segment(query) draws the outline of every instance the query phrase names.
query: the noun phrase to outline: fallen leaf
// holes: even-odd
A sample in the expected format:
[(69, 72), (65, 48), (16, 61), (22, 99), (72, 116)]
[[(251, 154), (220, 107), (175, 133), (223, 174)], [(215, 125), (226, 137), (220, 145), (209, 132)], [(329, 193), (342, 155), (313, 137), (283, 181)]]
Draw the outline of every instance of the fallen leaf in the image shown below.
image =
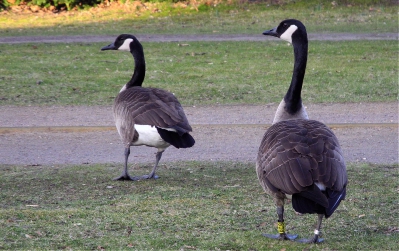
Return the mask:
[(191, 249), (195, 250), (197, 248), (193, 246), (184, 245), (184, 249)]

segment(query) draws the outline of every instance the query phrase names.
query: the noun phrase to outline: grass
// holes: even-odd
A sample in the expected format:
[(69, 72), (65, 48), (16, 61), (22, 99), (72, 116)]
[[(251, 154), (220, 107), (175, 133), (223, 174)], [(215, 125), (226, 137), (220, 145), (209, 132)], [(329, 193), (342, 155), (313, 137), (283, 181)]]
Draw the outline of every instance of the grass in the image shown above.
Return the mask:
[(328, 0), (315, 0), (311, 1), (287, 1), (291, 3), (280, 6), (261, 3), (250, 4), (239, 1), (233, 4), (219, 3), (213, 5), (204, 3), (204, 1), (195, 1), (198, 5), (188, 5), (165, 3), (146, 3), (146, 8), (135, 3), (119, 5), (113, 5), (108, 8), (94, 8), (89, 10), (75, 11), (58, 14), (43, 14), (37, 13), (27, 14), (3, 13), (0, 17), (0, 36), (56, 35), (102, 35), (109, 34), (116, 35), (122, 33), (149, 34), (202, 34), (206, 33), (229, 34), (257, 34), (267, 28), (276, 26), (282, 20), (288, 18), (295, 18), (304, 22), (310, 32), (343, 32), (360, 33), (369, 32), (373, 33), (392, 32), (398, 32), (397, 13), (397, 5), (381, 2), (365, 4), (361, 4), (362, 1), (353, 1), (355, 5), (343, 4), (334, 5)]
[[(399, 206), (398, 194), (399, 182), (397, 165), (349, 164), (348, 169), (349, 182), (347, 199), (342, 203), (334, 215), (324, 223), (323, 232), (326, 242), (320, 245), (307, 245), (290, 242), (267, 240), (260, 234), (276, 232), (276, 213), (272, 200), (264, 195), (256, 177), (253, 163), (209, 162), (180, 162), (163, 164), (159, 172), (161, 179), (155, 181), (127, 182), (112, 182), (111, 178), (119, 173), (121, 166), (105, 165), (61, 166), (0, 166), (0, 249), (15, 250), (95, 250), (299, 250), (398, 250), (398, 226)], [(316, 215), (296, 216), (290, 205), (286, 207), (286, 220), (288, 232), (299, 234), (299, 238), (308, 237), (312, 234)], [(135, 173), (145, 173), (151, 168), (151, 164), (140, 167), (135, 166)]]
[[(144, 85), (166, 89), (174, 93), (184, 105), (226, 104), (260, 104), (280, 101), (289, 85), (293, 66), (293, 49), (284, 42), (278, 40), (266, 42), (190, 42), (181, 47), (176, 43), (143, 43), (147, 64), (147, 71)], [(134, 62), (130, 53), (122, 52), (100, 52), (100, 48), (108, 43), (79, 44), (81, 43), (65, 44), (22, 44), (14, 45), (0, 44), (0, 61), (4, 62), (0, 67), (0, 105), (108, 105), (112, 103), (115, 96), (132, 75)], [(303, 93), (303, 98), (306, 103), (333, 102), (357, 102), (396, 101), (398, 96), (397, 81), (397, 62), (398, 54), (396, 41), (343, 41), (339, 42), (311, 41), (308, 64)]]
[[(326, 242), (321, 245), (307, 245), (267, 240), (260, 233), (275, 233), (276, 212), (272, 200), (264, 195), (256, 179), (253, 163), (209, 162), (179, 162), (163, 164), (158, 174), (163, 178), (156, 181), (133, 182), (115, 182), (110, 179), (120, 173), (121, 165), (47, 166), (0, 166), (0, 249), (11, 250), (278, 250), (398, 250), (398, 165), (349, 164), (348, 168), (349, 188), (347, 198), (332, 217), (325, 221), (323, 231)], [(148, 34), (230, 34), (237, 33), (258, 34), (265, 29), (275, 27), (283, 18), (294, 17), (305, 22), (310, 32), (397, 32), (397, 8), (384, 5), (331, 6), (331, 1), (298, 1), (281, 7), (276, 6), (237, 4), (233, 5), (199, 6), (199, 10), (172, 6), (167, 4), (151, 5), (148, 11), (142, 11), (130, 4), (122, 8), (97, 9), (53, 15), (30, 14), (20, 15), (9, 13), (0, 15), (0, 36), (117, 34), (121, 33)], [(147, 73), (145, 85), (167, 89), (175, 93), (184, 105), (212, 104), (267, 103), (280, 101), (290, 80), (293, 59), (292, 48), (280, 41), (270, 42), (191, 42), (186, 46), (179, 46), (175, 43), (143, 43), (147, 60)], [(0, 44), (0, 105), (109, 105), (118, 91), (132, 74), (133, 62), (130, 54), (98, 51), (104, 44)], [(397, 41), (355, 41), (351, 42), (311, 42), (309, 60), (303, 97), (306, 102), (361, 102), (397, 100)], [(300, 238), (311, 236), (316, 216), (296, 216), (288, 205), (286, 211), (287, 231), (299, 234)], [(151, 164), (141, 167), (135, 166), (135, 173), (147, 173)]]

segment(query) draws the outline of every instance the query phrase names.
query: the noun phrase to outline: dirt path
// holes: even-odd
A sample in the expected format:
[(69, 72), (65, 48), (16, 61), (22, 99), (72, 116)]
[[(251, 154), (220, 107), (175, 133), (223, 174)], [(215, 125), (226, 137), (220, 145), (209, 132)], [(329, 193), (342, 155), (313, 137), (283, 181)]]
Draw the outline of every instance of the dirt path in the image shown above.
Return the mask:
[[(84, 107), (17, 107), (7, 106), (0, 109), (0, 164), (46, 165), (94, 163), (116, 163), (122, 166), (123, 158), (123, 147), (113, 124), (111, 107), (104, 106)], [(254, 161), (259, 144), (264, 132), (272, 120), (277, 104), (261, 105), (185, 107), (185, 111), (194, 130), (192, 134), (197, 142), (193, 148), (177, 150), (172, 147), (168, 148), (162, 158), (162, 163), (173, 161), (200, 160), (208, 161), (219, 160), (244, 161)], [(347, 161), (352, 162), (398, 163), (398, 102), (388, 103), (344, 104), (311, 104), (306, 107), (311, 118), (319, 120), (331, 126), (339, 139)], [(146, 147), (132, 147), (131, 163), (153, 162), (155, 149)], [(16, 129), (11, 127), (20, 127)]]

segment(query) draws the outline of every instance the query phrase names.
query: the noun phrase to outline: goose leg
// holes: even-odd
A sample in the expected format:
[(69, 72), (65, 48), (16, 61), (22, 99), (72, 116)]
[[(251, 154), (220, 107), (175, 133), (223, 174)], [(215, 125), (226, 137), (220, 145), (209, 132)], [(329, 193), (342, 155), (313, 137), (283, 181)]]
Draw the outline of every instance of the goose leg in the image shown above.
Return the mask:
[(163, 150), (156, 152), (156, 161), (154, 166), (153, 169), (150, 174), (142, 176), (142, 179), (149, 179), (154, 178), (152, 179), (157, 179), (160, 177), (155, 174), (155, 173), (159, 162), (162, 156), (162, 153), (165, 151)]
[(129, 180), (136, 181), (144, 179), (149, 179), (154, 178), (152, 179), (157, 179), (160, 177), (155, 174), (159, 162), (162, 156), (162, 154), (164, 151), (165, 150), (159, 151), (157, 152), (156, 157), (156, 162), (151, 173), (147, 175), (137, 176), (131, 177), (128, 172), (128, 158), (130, 154), (130, 147), (126, 147), (128, 148), (125, 148), (125, 164), (124, 169), (119, 177), (113, 179), (116, 180)]
[(126, 147), (125, 150), (125, 154), (124, 152), (125, 158), (125, 163), (124, 168), (121, 175), (118, 177), (113, 179), (116, 180), (137, 180), (136, 177), (131, 177), (128, 172), (128, 158), (130, 154), (130, 147)]
[(275, 235), (271, 234), (263, 234), (263, 236), (274, 239), (285, 240), (293, 240), (298, 237), (295, 235), (288, 234), (285, 232), (284, 213), (284, 207), (282, 206), (277, 206), (277, 210), (278, 218), (279, 218), (277, 223), (278, 227), (277, 226), (279, 234)]
[(323, 214), (318, 214), (318, 222), (316, 228), (314, 232), (314, 234), (313, 238), (307, 239), (302, 239), (298, 240), (298, 242), (305, 243), (320, 243), (324, 241), (324, 239), (320, 238), (319, 238), (321, 226), (323, 218)]

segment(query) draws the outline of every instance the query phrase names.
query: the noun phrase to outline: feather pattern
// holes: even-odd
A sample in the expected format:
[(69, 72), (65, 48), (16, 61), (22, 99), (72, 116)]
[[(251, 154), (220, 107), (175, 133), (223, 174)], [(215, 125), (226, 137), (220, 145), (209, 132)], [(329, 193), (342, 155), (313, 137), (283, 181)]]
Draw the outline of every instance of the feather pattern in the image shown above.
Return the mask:
[[(141, 44), (134, 35), (127, 34), (122, 34), (117, 37), (115, 41), (107, 46), (104, 47), (100, 50), (116, 50), (129, 51), (133, 56), (135, 63), (134, 73), (128, 83), (124, 85), (115, 99), (113, 109), (114, 118), (116, 127), (125, 147), (125, 164), (122, 174), (115, 180), (138, 180), (142, 179), (159, 178), (155, 173), (159, 162), (165, 149), (171, 145), (177, 148), (185, 148), (192, 147), (195, 143), (194, 138), (189, 134), (192, 130), (181, 105), (173, 94), (161, 89), (153, 88), (147, 88), (141, 87), (145, 76), (146, 66), (143, 48)], [(128, 160), (130, 153), (130, 146), (139, 146), (144, 145), (157, 148), (158, 150), (154, 167), (150, 174), (135, 177), (131, 177), (128, 173)]]
[(188, 122), (187, 118), (181, 105), (173, 94), (170, 93), (161, 89), (151, 88), (144, 88), (139, 86), (135, 86), (121, 92), (115, 100), (114, 107), (114, 113), (115, 121), (122, 121), (125, 123), (119, 127), (124, 131), (124, 143), (127, 144), (134, 142), (137, 133), (133, 129), (135, 124), (144, 125), (148, 125), (166, 129), (172, 129), (176, 132), (169, 132), (179, 134), (180, 136), (189, 132), (193, 130), (192, 129)]
[(346, 184), (347, 180), (346, 169), (344, 159), (337, 139), (333, 132), (326, 126), (323, 123), (313, 120), (298, 119), (300, 120), (288, 120), (279, 122), (273, 125), (266, 131), (259, 149), (257, 160), (257, 175), (263, 187), (272, 193), (294, 194), (306, 191), (315, 183), (320, 183), (327, 187), (333, 191), (341, 191)]
[[(302, 103), (301, 92), (306, 69), (308, 50), (308, 40), (305, 26), (300, 21), (293, 19), (283, 20), (276, 28), (263, 32), (263, 34), (278, 37), (292, 43), (294, 50), (294, 68), (290, 85), (276, 112), (272, 126), (266, 131), (259, 148), (256, 166), (257, 175), (261, 185), (267, 193), (273, 197), (277, 208), (279, 226), (284, 226), (284, 202), (288, 195), (292, 195), (292, 206), (299, 213), (318, 213), (318, 222), (313, 238), (301, 240), (299, 242), (317, 243), (322, 241), (319, 237), (323, 217), (329, 218), (346, 195), (347, 176), (345, 162), (337, 139), (333, 132), (323, 123), (313, 120), (309, 120), (306, 110)], [(286, 239), (293, 239), (297, 236), (287, 235), (284, 230), (279, 230), (279, 235), (264, 235), (271, 238)]]

